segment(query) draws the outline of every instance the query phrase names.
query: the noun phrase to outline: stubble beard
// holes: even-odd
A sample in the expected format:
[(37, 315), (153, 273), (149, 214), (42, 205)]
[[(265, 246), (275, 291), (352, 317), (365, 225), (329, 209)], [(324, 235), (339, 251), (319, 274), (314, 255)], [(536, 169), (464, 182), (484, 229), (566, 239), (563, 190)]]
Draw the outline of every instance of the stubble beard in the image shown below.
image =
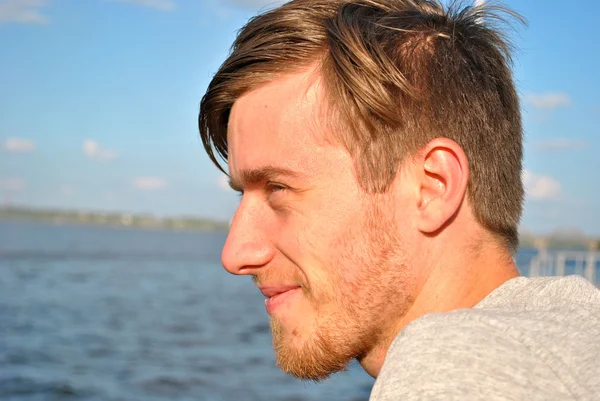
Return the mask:
[(335, 343), (326, 326), (314, 332), (309, 340), (300, 345), (294, 345), (289, 343), (296, 340), (303, 341), (299, 339), (295, 339), (296, 333), (291, 334), (292, 338), (288, 338), (284, 335), (283, 330), (278, 320), (273, 318), (271, 321), (271, 330), (273, 337), (273, 344), (275, 352), (277, 364), (282, 371), (302, 380), (310, 380), (319, 382), (329, 377), (332, 373), (344, 370), (351, 359), (347, 355), (342, 349), (335, 347)]
[[(315, 316), (312, 327), (304, 327), (303, 334), (294, 330), (287, 334), (278, 319), (272, 317), (270, 323), (277, 364), (282, 371), (300, 379), (322, 381), (334, 373), (345, 370), (353, 359), (360, 359), (380, 342), (392, 342), (384, 328), (391, 318), (402, 317), (412, 302), (408, 294), (402, 290), (406, 281), (406, 267), (400, 262), (402, 254), (402, 243), (389, 216), (382, 214), (380, 208), (374, 207), (367, 215), (363, 224), (355, 233), (350, 232), (336, 245), (342, 250), (330, 272), (332, 279), (327, 285), (329, 294), (305, 294), (311, 303)], [(352, 264), (356, 270), (353, 277), (347, 277), (342, 268)], [(324, 312), (324, 304), (331, 307)]]

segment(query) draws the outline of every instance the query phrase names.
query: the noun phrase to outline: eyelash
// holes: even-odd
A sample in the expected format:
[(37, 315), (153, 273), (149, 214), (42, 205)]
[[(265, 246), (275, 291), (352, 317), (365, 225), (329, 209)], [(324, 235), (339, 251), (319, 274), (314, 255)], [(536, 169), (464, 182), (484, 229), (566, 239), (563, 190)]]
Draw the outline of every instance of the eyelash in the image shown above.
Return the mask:
[(266, 188), (269, 193), (280, 192), (285, 191), (287, 188), (284, 186), (280, 184), (272, 183), (267, 183)]
[[(266, 191), (270, 194), (276, 192), (281, 192), (287, 190), (288, 188), (283, 185), (269, 182), (265, 186)], [(239, 198), (243, 197), (244, 193), (244, 191), (238, 191), (237, 194)]]

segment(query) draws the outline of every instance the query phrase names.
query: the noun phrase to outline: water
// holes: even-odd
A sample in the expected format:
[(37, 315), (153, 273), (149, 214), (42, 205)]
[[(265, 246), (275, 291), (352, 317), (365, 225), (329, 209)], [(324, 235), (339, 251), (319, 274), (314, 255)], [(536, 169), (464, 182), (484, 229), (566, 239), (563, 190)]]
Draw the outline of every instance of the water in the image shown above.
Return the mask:
[(220, 252), (225, 239), (225, 233), (150, 231), (82, 226), (57, 226), (32, 223), (0, 222), (0, 399), (10, 401), (48, 401), (52, 400), (125, 401), (207, 400), (211, 401), (294, 400), (367, 400), (373, 380), (356, 365), (321, 384), (301, 382), (280, 372), (275, 364), (262, 296), (249, 279), (229, 275), (220, 267)]
[[(321, 384), (302, 382), (280, 372), (275, 364), (263, 298), (249, 279), (229, 275), (220, 267), (220, 254), (226, 233), (157, 231), (78, 226), (58, 226), (33, 223), (0, 222), (0, 399), (10, 401), (41, 401), (64, 400), (99, 401), (163, 401), (183, 400), (206, 401), (255, 400), (309, 401), (315, 400), (348, 401), (367, 400), (373, 380), (356, 365)], [(530, 260), (537, 254), (534, 249), (522, 249), (515, 259), (524, 275)]]

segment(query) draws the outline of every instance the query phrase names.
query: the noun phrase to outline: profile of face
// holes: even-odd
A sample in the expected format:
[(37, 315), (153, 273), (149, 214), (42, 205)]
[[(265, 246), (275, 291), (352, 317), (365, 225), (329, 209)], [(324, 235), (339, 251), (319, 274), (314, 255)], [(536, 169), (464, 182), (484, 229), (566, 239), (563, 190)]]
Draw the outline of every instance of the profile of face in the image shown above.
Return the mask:
[(389, 343), (396, 332), (393, 328), (395, 318), (402, 314), (411, 304), (412, 275), (406, 258), (407, 238), (398, 234), (408, 230), (410, 219), (402, 215), (403, 191), (399, 190), (384, 194), (367, 194), (361, 186), (354, 171), (354, 161), (346, 149), (331, 138), (321, 81), (311, 69), (281, 77), (244, 95), (236, 101), (231, 111), (228, 129), (228, 162), (232, 185), (243, 193), (222, 254), (223, 265), (231, 274), (250, 275), (266, 297), (266, 308), (270, 318), (277, 363), (282, 370), (299, 378), (318, 380), (345, 368), (352, 359), (361, 359), (373, 352), (376, 344)]

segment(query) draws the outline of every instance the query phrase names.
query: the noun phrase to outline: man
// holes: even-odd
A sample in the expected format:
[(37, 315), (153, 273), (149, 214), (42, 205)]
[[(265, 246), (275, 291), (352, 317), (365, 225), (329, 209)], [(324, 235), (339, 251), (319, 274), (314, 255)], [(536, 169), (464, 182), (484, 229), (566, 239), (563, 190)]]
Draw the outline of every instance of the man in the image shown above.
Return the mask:
[(201, 104), (199, 126), (205, 149), (219, 167), (218, 156), (227, 160), (231, 185), (243, 195), (222, 254), (223, 265), (232, 274), (251, 275), (266, 299), (277, 362), (281, 369), (299, 378), (318, 380), (340, 370), (354, 358), (376, 379), (371, 400), (464, 399), (593, 399), (600, 396), (600, 294), (594, 286), (580, 278), (527, 279), (518, 275), (512, 256), (518, 245), (518, 225), (522, 208), (522, 131), (519, 103), (511, 75), (509, 45), (492, 22), (501, 21), (503, 9), (482, 6), (448, 10), (432, 0), (296, 0), (254, 18), (240, 32), (230, 54), (213, 79)]

